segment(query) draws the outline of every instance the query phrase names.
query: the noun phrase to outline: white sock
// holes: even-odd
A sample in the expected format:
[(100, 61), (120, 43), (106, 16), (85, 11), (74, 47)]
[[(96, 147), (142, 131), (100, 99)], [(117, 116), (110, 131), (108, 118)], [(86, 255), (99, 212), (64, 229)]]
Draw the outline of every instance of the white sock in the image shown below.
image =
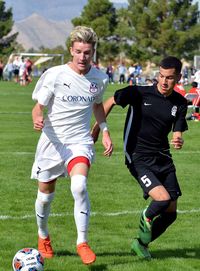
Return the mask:
[(38, 190), (37, 198), (35, 204), (36, 217), (38, 228), (38, 233), (40, 237), (45, 239), (49, 235), (48, 230), (48, 219), (50, 212), (51, 203), (54, 197), (55, 192), (48, 194), (46, 194)]
[(87, 177), (86, 177), (82, 175), (75, 175), (71, 177), (71, 190), (74, 200), (74, 214), (75, 222), (77, 230), (77, 244), (84, 243), (82, 242), (87, 242), (87, 235), (89, 222), (90, 212), (90, 205), (87, 190)]

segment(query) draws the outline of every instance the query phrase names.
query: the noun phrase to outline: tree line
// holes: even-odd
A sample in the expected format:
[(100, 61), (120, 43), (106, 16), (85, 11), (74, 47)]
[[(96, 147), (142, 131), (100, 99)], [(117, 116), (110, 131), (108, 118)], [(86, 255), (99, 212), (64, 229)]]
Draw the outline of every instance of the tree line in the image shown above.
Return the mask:
[[(193, 60), (194, 55), (198, 55), (200, 46), (200, 27), (198, 3), (195, 3), (191, 0), (128, 0), (128, 4), (127, 8), (116, 9), (113, 4), (108, 0), (88, 0), (79, 17), (72, 19), (73, 26), (84, 25), (91, 27), (95, 30), (99, 38), (97, 49), (97, 58), (106, 61), (113, 60), (120, 57), (131, 59), (141, 62), (148, 60), (157, 63), (161, 57), (172, 55), (189, 60)], [(0, 56), (8, 55), (21, 46), (16, 43), (17, 33), (9, 36), (11, 30), (14, 23), (12, 17), (12, 8), (6, 10), (4, 1), (0, 1)], [(41, 48), (41, 51), (45, 51), (45, 48)], [(65, 43), (68, 44), (68, 39)]]

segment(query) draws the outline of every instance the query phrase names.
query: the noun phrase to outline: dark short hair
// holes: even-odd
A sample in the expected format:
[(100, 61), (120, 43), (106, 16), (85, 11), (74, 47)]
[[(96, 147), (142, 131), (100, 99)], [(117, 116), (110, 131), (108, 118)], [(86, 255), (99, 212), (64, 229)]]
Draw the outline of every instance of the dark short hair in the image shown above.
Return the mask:
[(179, 74), (181, 73), (182, 67), (182, 62), (177, 58), (173, 56), (169, 56), (161, 60), (160, 64), (160, 68), (161, 67), (164, 69), (168, 69), (175, 68), (176, 73)]
[(193, 88), (197, 88), (198, 84), (196, 81), (193, 81), (191, 85), (192, 85)]

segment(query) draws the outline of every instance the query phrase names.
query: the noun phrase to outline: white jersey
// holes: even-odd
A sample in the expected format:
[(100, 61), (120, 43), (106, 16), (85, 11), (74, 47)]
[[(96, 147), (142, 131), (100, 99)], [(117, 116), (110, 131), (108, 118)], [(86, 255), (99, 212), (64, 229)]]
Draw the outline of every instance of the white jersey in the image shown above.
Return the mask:
[(38, 103), (47, 107), (47, 114), (45, 118), (45, 123), (43, 131), (52, 142), (60, 142), (64, 144), (79, 143), (92, 144), (93, 140), (90, 134), (90, 123), (92, 112), (93, 103), (101, 103), (103, 98), (103, 94), (108, 83), (108, 78), (106, 74), (96, 68), (92, 67), (88, 73), (84, 75), (80, 75), (73, 70), (66, 64), (48, 69), (41, 77), (37, 83), (32, 95), (33, 99), (38, 101)]
[(26, 69), (26, 63), (22, 61), (20, 62), (19, 71), (19, 75), (21, 78), (24, 74)]
[(194, 79), (195, 83), (196, 81), (198, 85), (198, 88), (200, 88), (200, 70), (197, 70), (195, 74), (194, 75), (193, 81)]

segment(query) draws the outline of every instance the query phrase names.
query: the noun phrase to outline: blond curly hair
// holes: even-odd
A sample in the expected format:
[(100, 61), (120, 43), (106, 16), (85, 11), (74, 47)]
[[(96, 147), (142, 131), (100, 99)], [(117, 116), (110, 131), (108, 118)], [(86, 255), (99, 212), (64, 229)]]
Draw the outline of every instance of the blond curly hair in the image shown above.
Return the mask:
[(76, 26), (73, 30), (70, 35), (70, 45), (72, 46), (74, 42), (76, 42), (91, 43), (94, 47), (96, 43), (98, 39), (98, 38), (96, 34), (92, 28), (84, 26)]

